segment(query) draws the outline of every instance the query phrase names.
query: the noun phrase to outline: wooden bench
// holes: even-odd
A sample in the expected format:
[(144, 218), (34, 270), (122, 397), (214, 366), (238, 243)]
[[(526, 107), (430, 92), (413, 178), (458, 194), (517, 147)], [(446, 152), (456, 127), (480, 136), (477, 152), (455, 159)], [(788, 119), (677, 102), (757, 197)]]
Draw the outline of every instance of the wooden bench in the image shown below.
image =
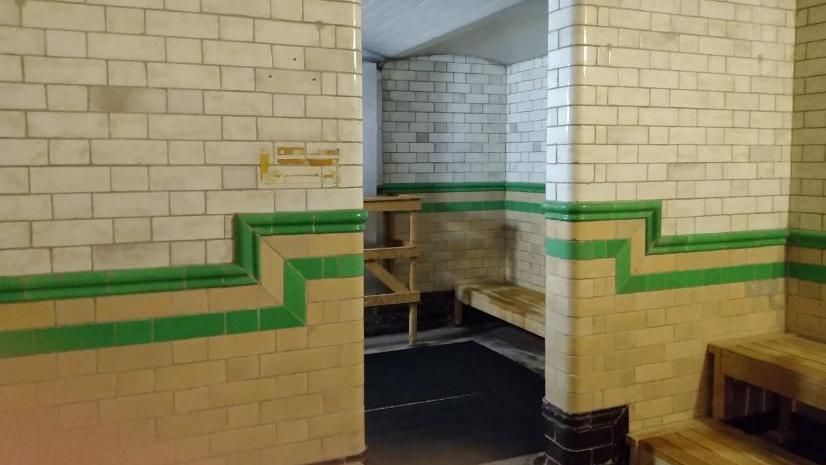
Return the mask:
[(462, 318), (463, 304), (473, 307), (486, 313), (530, 332), (541, 337), (545, 335), (545, 297), (543, 293), (506, 282), (498, 281), (485, 281), (458, 285), (456, 290), (455, 321), (457, 325), (461, 324)]
[(654, 432), (643, 432), (629, 435), (629, 442), (632, 448), (632, 463), (639, 465), (658, 465), (662, 464), (675, 465), (815, 465), (814, 463), (789, 453), (767, 442), (751, 437), (736, 429), (705, 419), (682, 423)]
[(791, 334), (776, 334), (726, 341), (710, 344), (709, 351), (714, 357), (714, 371), (712, 413), (714, 419), (723, 421), (726, 417), (726, 403), (730, 395), (727, 389), (727, 379), (736, 379), (783, 396), (780, 405), (780, 436), (789, 431), (790, 416), (794, 401), (799, 401), (826, 411), (826, 344), (810, 340)]

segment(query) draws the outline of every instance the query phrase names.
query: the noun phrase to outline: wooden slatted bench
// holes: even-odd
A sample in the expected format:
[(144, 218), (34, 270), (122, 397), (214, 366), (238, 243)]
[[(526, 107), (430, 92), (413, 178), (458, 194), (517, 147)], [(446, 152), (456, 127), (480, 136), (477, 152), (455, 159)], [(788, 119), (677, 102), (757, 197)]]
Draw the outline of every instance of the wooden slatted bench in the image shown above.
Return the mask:
[(498, 281), (484, 281), (471, 283), (459, 284), (456, 290), (455, 321), (457, 325), (461, 324), (462, 318), (463, 304), (473, 307), (486, 313), (530, 332), (541, 337), (545, 335), (545, 297), (543, 293), (506, 282)]
[(629, 442), (632, 448), (632, 463), (638, 465), (815, 465), (814, 463), (789, 453), (765, 441), (749, 436), (738, 430), (706, 419), (685, 422), (658, 431), (637, 433), (629, 436)]
[(781, 428), (788, 425), (792, 401), (800, 401), (819, 409), (826, 410), (826, 344), (810, 340), (791, 334), (774, 334), (726, 341), (710, 344), (709, 351), (714, 357), (713, 417), (719, 421), (726, 418), (726, 402), (729, 395), (726, 388), (726, 379), (731, 378), (736, 379), (780, 395), (785, 399), (781, 404)]

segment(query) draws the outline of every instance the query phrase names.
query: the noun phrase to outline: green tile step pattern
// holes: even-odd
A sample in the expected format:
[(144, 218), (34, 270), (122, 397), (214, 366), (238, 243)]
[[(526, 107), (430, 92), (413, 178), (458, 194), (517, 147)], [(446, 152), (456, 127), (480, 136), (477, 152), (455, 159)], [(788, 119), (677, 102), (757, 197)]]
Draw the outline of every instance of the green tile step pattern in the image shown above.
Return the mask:
[(87, 350), (246, 333), (305, 326), (306, 320), (306, 282), (310, 280), (355, 277), (363, 276), (363, 254), (328, 257), (297, 258), (284, 261), (284, 303), (278, 306), (119, 322), (95, 323), (0, 332), (0, 359), (5, 358), (81, 350)]
[[(638, 202), (591, 202), (587, 203), (545, 202), (545, 218), (570, 222), (642, 219), (646, 221), (646, 255), (653, 255), (791, 245), (826, 250), (826, 233), (786, 229), (672, 236), (662, 236), (662, 209), (660, 201), (642, 201)], [(788, 262), (755, 264), (636, 275), (631, 275), (631, 241), (627, 239), (580, 241), (546, 238), (546, 254), (553, 257), (571, 260), (616, 259), (616, 293), (623, 294), (704, 286), (788, 277), (826, 284), (826, 266)]]
[(187, 266), (106, 271), (60, 273), (0, 278), (0, 303), (121, 295), (129, 294), (250, 285), (258, 284), (260, 274), (258, 260), (259, 236), (363, 232), (367, 214), (364, 210), (344, 210), (339, 211), (287, 212), (235, 215), (233, 221), (234, 263), (228, 264)]

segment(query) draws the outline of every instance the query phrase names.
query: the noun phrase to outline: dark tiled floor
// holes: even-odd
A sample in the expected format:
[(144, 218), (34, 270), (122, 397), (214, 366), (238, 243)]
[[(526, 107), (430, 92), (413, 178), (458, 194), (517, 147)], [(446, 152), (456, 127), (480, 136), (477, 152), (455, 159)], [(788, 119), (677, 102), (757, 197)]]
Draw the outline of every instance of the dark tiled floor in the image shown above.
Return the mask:
[(366, 385), (368, 465), (474, 465), (528, 454), (542, 449), (541, 401), (545, 385), (541, 376), (475, 342), (462, 342), (451, 344), (366, 355)]

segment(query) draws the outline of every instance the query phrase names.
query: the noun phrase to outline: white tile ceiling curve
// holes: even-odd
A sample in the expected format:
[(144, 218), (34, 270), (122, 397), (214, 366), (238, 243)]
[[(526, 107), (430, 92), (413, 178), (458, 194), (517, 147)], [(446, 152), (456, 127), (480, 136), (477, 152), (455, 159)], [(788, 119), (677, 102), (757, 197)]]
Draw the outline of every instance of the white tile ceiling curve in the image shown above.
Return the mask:
[(524, 0), (362, 0), (362, 31), (364, 48), (370, 52), (386, 57), (397, 57), (426, 43), (472, 24), (519, 3)]

